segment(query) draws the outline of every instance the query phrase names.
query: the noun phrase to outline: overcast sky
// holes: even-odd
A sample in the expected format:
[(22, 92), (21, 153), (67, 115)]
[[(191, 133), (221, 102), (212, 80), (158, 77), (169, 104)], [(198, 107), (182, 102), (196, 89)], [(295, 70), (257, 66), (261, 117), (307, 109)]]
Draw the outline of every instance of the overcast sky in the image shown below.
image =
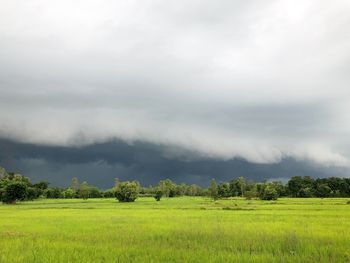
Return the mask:
[[(257, 0), (225, 1), (212, 0), (192, 1), (104, 1), (0, 0), (0, 138), (47, 147), (85, 147), (117, 140), (131, 145), (140, 141), (167, 149), (167, 158), (174, 159), (186, 156), (187, 161), (214, 160), (229, 162), (236, 158), (255, 165), (273, 165), (290, 158), (299, 162), (310, 162), (321, 167), (349, 168), (350, 162), (350, 2), (346, 0), (327, 1), (323, 0), (296, 1), (292, 0), (261, 1)], [(46, 155), (40, 155), (40, 160), (48, 161)], [(17, 161), (24, 159), (18, 154)]]

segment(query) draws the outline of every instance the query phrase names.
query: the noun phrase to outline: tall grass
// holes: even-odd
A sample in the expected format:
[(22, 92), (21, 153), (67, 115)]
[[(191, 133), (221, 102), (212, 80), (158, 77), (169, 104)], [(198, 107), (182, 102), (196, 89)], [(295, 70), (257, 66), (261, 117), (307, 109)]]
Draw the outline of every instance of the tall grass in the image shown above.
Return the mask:
[(183, 262), (350, 262), (350, 206), (347, 199), (281, 199), (275, 202), (238, 199), (221, 200), (214, 202), (205, 198), (193, 197), (163, 199), (158, 203), (152, 198), (140, 198), (134, 203), (118, 203), (115, 199), (65, 200), (44, 200), (20, 203), (16, 205), (0, 205), (0, 262)]

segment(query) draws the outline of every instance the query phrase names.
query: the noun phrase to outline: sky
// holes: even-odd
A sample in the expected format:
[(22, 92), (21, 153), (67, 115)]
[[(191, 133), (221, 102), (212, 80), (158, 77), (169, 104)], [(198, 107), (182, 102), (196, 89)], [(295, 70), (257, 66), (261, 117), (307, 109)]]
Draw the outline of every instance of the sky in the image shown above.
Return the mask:
[(0, 165), (39, 180), (44, 179), (56, 185), (67, 185), (73, 175), (105, 188), (116, 176), (126, 180), (137, 179), (146, 184), (168, 177), (175, 180), (204, 185), (213, 177), (222, 180), (241, 175), (252, 179), (288, 178), (295, 175), (310, 175), (316, 177), (350, 175), (350, 86), (350, 1), (344, 0), (326, 1), (322, 0), (296, 1), (291, 0), (187, 1), (106, 1), (0, 0)]

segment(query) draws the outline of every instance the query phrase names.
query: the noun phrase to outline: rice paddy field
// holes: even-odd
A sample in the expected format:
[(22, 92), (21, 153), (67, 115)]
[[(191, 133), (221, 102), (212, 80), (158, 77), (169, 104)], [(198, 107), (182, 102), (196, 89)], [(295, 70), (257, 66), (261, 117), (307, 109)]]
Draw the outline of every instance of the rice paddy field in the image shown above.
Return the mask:
[(158, 202), (151, 198), (138, 198), (135, 203), (118, 203), (115, 199), (63, 200), (42, 200), (19, 203), (15, 205), (0, 205), (0, 262), (183, 262), (350, 262), (350, 199), (280, 199), (276, 201), (268, 201), (237, 199), (220, 200), (215, 202), (207, 198), (197, 197), (180, 197), (178, 198), (165, 198)]

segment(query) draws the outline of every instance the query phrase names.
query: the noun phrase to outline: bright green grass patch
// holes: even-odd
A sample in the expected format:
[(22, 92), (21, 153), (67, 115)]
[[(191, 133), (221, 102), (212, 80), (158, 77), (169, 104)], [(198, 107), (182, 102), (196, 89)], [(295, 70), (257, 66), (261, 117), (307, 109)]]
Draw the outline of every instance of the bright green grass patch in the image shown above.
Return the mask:
[(347, 199), (280, 199), (275, 202), (239, 199), (221, 200), (214, 202), (207, 198), (193, 197), (163, 199), (158, 203), (152, 198), (140, 198), (134, 203), (119, 203), (113, 199), (67, 200), (42, 200), (31, 202), (25, 202), (15, 205), (0, 205), (0, 262), (175, 262), (350, 262), (350, 206)]

